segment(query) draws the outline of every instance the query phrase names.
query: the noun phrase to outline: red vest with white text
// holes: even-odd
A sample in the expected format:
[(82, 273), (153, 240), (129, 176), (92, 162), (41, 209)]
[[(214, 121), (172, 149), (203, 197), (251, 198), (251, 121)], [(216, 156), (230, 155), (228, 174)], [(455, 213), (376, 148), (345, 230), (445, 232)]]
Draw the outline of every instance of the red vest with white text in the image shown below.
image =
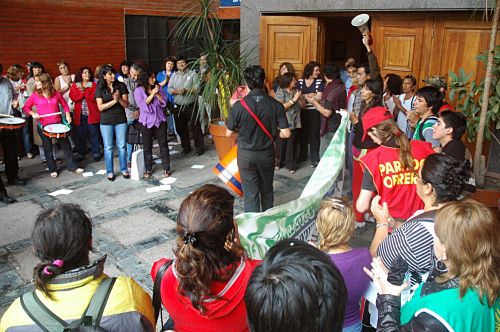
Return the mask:
[(417, 194), (415, 185), (418, 173), (426, 157), (434, 152), (430, 143), (416, 140), (411, 140), (411, 151), (414, 161), (414, 170), (403, 169), (399, 157), (399, 148), (388, 147), (383, 145), (371, 151), (360, 159), (364, 170), (369, 171), (373, 178), (374, 184), (381, 199), (380, 205), (385, 201), (388, 206), (390, 214), (395, 218), (408, 219), (415, 211), (423, 208), (423, 203)]

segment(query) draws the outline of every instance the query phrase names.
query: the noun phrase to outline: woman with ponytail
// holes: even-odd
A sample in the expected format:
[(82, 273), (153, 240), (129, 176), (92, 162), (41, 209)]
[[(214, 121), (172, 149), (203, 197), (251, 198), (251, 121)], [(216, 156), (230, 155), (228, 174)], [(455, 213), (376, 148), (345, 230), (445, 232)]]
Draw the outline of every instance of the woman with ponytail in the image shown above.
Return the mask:
[(356, 202), (357, 211), (363, 213), (369, 209), (372, 197), (375, 192), (379, 194), (381, 204), (386, 204), (391, 211), (394, 218), (404, 220), (408, 218), (416, 211), (423, 208), (423, 202), (418, 198), (415, 186), (418, 172), (426, 157), (434, 152), (428, 143), (421, 141), (411, 141), (400, 131), (391, 114), (385, 107), (373, 107), (363, 118), (364, 139), (368, 135), (379, 147), (371, 151), (360, 159), (364, 171), (360, 195)]
[[(92, 223), (89, 216), (77, 205), (69, 204), (62, 204), (57, 207), (45, 210), (37, 216), (31, 238), (34, 253), (41, 261), (34, 267), (33, 282), (35, 287), (34, 296), (56, 316), (67, 323), (81, 318), (101, 282), (109, 277), (103, 272), (106, 255), (91, 263), (89, 257), (89, 252), (92, 248)], [(99, 326), (106, 331), (154, 331), (155, 328), (151, 298), (132, 278), (122, 276), (116, 278), (104, 308)], [(2, 318), (0, 325), (0, 331), (22, 330), (27, 331), (53, 330), (44, 325), (38, 313), (43, 310), (31, 311), (29, 315), (25, 310), (25, 303), (18, 298), (11, 305)]]
[[(244, 250), (238, 242), (237, 231), (234, 222), (234, 198), (226, 189), (213, 185), (205, 185), (192, 193), (182, 202), (177, 219), (177, 247), (174, 252), (175, 258), (172, 264), (166, 271), (161, 281), (161, 299), (170, 316), (167, 327), (176, 331), (248, 331), (245, 305), (243, 299), (248, 281), (257, 261), (248, 259)], [(154, 280), (159, 269), (170, 260), (162, 259), (153, 264), (151, 274)]]

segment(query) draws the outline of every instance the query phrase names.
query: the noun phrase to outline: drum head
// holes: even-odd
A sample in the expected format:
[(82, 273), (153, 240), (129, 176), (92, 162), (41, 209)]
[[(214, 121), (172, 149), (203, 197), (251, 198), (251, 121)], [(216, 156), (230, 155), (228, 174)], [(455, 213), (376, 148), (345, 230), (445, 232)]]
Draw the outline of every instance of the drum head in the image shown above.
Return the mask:
[(26, 122), (25, 120), (21, 118), (17, 118), (13, 117), (14, 118), (0, 118), (0, 124), (9, 125), (17, 125), (22, 124)]
[(59, 134), (68, 132), (70, 131), (70, 127), (63, 124), (49, 124), (43, 128), (43, 130), (49, 133)]

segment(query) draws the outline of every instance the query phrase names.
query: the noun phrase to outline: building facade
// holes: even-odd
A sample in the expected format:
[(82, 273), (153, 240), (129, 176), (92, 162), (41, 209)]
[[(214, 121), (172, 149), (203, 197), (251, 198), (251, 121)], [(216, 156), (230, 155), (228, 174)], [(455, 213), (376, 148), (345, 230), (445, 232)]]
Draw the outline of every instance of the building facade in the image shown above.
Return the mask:
[[(192, 0), (151, 1), (141, 0), (109, 0), (105, 1), (75, 0), (39, 0), (35, 1), (13, 0), (0, 0), (0, 62), (6, 67), (15, 63), (24, 64), (29, 61), (37, 61), (43, 63), (51, 75), (57, 75), (57, 62), (63, 58), (69, 63), (73, 73), (83, 64), (92, 68), (108, 62), (116, 67), (125, 59), (133, 61), (140, 59), (149, 63), (153, 69), (158, 70), (166, 55), (175, 55), (178, 50), (172, 32), (180, 17), (186, 14), (186, 7)], [(228, 30), (239, 30), (239, 7), (221, 7), (222, 2), (214, 2), (219, 17), (227, 20)]]

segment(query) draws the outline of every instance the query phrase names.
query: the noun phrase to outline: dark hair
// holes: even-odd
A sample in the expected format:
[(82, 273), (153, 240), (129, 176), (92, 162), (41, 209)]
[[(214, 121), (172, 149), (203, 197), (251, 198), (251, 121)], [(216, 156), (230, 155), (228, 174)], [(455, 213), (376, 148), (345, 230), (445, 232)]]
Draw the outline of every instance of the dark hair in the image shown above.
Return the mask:
[(326, 63), (323, 69), (324, 75), (324, 76), (331, 80), (341, 79), (340, 78), (340, 71), (338, 67), (335, 64), (331, 63)]
[[(35, 287), (51, 299), (51, 295), (47, 288), (47, 285), (53, 277), (70, 270), (89, 264), (89, 251), (91, 248), (92, 226), (91, 220), (88, 214), (77, 205), (73, 204), (61, 204), (59, 206), (42, 211), (37, 218), (31, 236), (31, 241), (35, 255), (42, 261), (34, 267), (33, 278)], [(57, 260), (61, 260), (64, 264), (53, 264)]]
[(387, 85), (387, 91), (392, 95), (390, 96), (399, 95), (402, 93), (402, 80), (400, 76), (391, 72), (384, 77), (387, 79), (386, 87)]
[(311, 77), (313, 73), (315, 67), (319, 67), (321, 66), (320, 63), (319, 63), (315, 61), (311, 61), (305, 65), (303, 72), (303, 79), (307, 79)]
[(145, 91), (147, 95), (148, 91), (148, 90), (154, 88), (154, 84), (152, 87), (149, 83), (149, 78), (156, 73), (150, 69), (147, 70), (142, 72), (140, 76), (138, 82), (137, 87), (142, 87)]
[(1, 74), (3, 70), (3, 66), (0, 62), (0, 74)]
[(431, 86), (426, 86), (417, 90), (416, 95), (417, 97), (421, 97), (425, 100), (428, 107), (431, 107), (432, 113), (437, 116), (438, 111), (442, 105), (443, 101), (443, 96), (441, 92), (440, 92), (438, 88)]
[(279, 72), (284, 65), (287, 69), (287, 72), (290, 73), (295, 74), (295, 71), (292, 64), (289, 62), (284, 62), (279, 65)]
[(362, 103), (365, 107), (364, 106), (363, 114), (371, 108), (378, 106), (383, 106), (383, 83), (380, 77), (376, 79), (369, 79), (365, 81), (363, 87), (366, 87), (371, 91), (373, 95), (372, 99), (369, 104)]
[(276, 243), (267, 253), (261, 265), (256, 267), (249, 280), (245, 295), (248, 321), (250, 330), (254, 332), (273, 331), (277, 332), (294, 331), (342, 331), (344, 312), (347, 300), (347, 290), (341, 274), (328, 255), (304, 241), (288, 239)]
[(448, 111), (444, 111), (439, 114), (439, 116), (445, 124), (445, 128), (452, 128), (453, 130), (452, 135), (452, 139), (456, 140), (460, 140), (466, 130), (467, 122), (466, 118), (463, 114), (459, 112)]
[[(115, 75), (116, 71), (111, 65), (107, 64), (105, 65), (103, 65), (100, 71), (99, 75), (99, 79), (97, 85), (97, 89), (99, 89), (104, 92), (104, 91), (108, 91), (109, 89), (107, 85), (106, 81), (104, 77), (107, 73), (111, 72)], [(114, 83), (116, 84), (116, 79)]]
[(32, 62), (29, 71), (29, 77), (33, 77), (33, 68), (38, 68), (42, 69), (42, 73), (45, 73), (45, 69), (42, 63), (38, 62)]
[(78, 71), (75, 76), (75, 82), (78, 83), (83, 81), (82, 76), (82, 74), (84, 70), (88, 70), (90, 74), (89, 82), (94, 82), (94, 77), (92, 71), (89, 67), (83, 66)]
[(412, 85), (415, 86), (417, 85), (417, 81), (415, 77), (416, 76), (411, 75), (413, 74), (409, 74), (405, 76), (404, 75), (403, 80), (408, 79), (410, 79), (412, 81)]
[(295, 74), (288, 72), (279, 77), (278, 83), (280, 88), (285, 89), (289, 87), (292, 82), (295, 78)]
[(213, 282), (217, 281), (224, 282), (230, 279), (237, 268), (241, 257), (245, 255), (243, 248), (234, 241), (236, 233), (233, 219), (234, 213), (234, 197), (225, 189), (216, 185), (208, 184), (194, 191), (181, 204), (177, 219), (177, 247), (175, 251), (176, 260), (175, 266), (179, 282), (179, 293), (189, 298), (194, 308), (204, 313), (203, 299), (214, 295), (210, 293)]
[(174, 71), (176, 67), (176, 63), (177, 59), (173, 56), (167, 56), (164, 61), (163, 64), (163, 70), (165, 67), (167, 62), (173, 62), (174, 66), (173, 67)]
[(244, 76), (246, 83), (248, 86), (250, 90), (257, 89), (264, 89), (265, 74), (265, 70), (260, 66), (256, 65), (252, 66), (248, 66), (244, 71)]
[(368, 63), (364, 63), (362, 64), (357, 68), (360, 69), (358, 68), (363, 68), (365, 72), (366, 75), (369, 75), (371, 71), (370, 72), (370, 67)]
[(120, 64), (119, 71), (120, 75), (121, 75), (125, 78), (128, 76), (124, 74), (122, 70), (122, 66), (126, 66), (130, 68), (130, 63), (127, 59), (123, 60)]
[(465, 185), (469, 178), (469, 162), (467, 161), (460, 162), (450, 156), (436, 153), (430, 155), (427, 157), (421, 170), (421, 177), (424, 184), (428, 183), (432, 184), (436, 199), (435, 203), (443, 203), (457, 200), (463, 192)]
[(179, 53), (181, 54), (177, 54), (175, 58), (176, 58), (176, 62), (181, 61), (185, 61), (186, 63), (188, 62), (188, 58), (187, 57), (184, 53)]

